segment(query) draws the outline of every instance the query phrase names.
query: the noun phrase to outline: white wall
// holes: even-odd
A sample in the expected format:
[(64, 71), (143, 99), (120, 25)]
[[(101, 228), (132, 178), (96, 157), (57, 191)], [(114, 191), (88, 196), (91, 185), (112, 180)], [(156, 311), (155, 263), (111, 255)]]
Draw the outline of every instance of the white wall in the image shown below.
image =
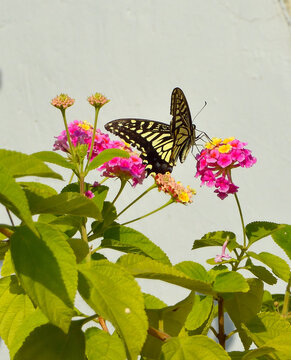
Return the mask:
[[(99, 126), (115, 118), (134, 116), (169, 122), (170, 95), (173, 88), (179, 85), (184, 91), (194, 115), (207, 99), (208, 105), (195, 121), (198, 128), (207, 132), (210, 136), (225, 137), (234, 136), (247, 143), (259, 161), (253, 168), (239, 170), (233, 174), (236, 183), (240, 186), (239, 195), (242, 205), (246, 223), (256, 220), (268, 220), (281, 223), (290, 223), (290, 190), (291, 48), (290, 29), (278, 0), (209, 0), (205, 1), (191, 0), (133, 0), (115, 1), (85, 0), (81, 1), (65, 0), (38, 1), (34, 0), (0, 0), (0, 68), (1, 82), (0, 95), (1, 147), (30, 153), (51, 148), (55, 137), (63, 129), (60, 113), (48, 103), (57, 94), (64, 91), (77, 100), (75, 106), (68, 111), (68, 118), (92, 121), (93, 111), (86, 101), (87, 96), (97, 91), (106, 94), (112, 101), (101, 110)], [(196, 188), (198, 193), (191, 206), (173, 205), (166, 210), (138, 223), (133, 227), (143, 232), (167, 252), (174, 263), (187, 259), (201, 262), (217, 253), (217, 248), (210, 248), (205, 251), (191, 252), (193, 241), (209, 231), (227, 229), (241, 235), (240, 222), (233, 197), (222, 201), (215, 197), (211, 189), (199, 187), (199, 181), (194, 178), (195, 160), (190, 155), (185, 163), (176, 167), (173, 174), (177, 180)], [(169, 303), (177, 302), (189, 292), (183, 289), (142, 281), (143, 287), (149, 293), (152, 284), (156, 287), (151, 291)], [(126, 219), (154, 208), (168, 199), (161, 194), (152, 194), (145, 202), (133, 209)], [(120, 209), (152, 183), (149, 178), (143, 187), (128, 191), (119, 203)], [(279, 255), (283, 253), (274, 247), (267, 249)], [(59, 189), (63, 186), (55, 181), (50, 183)], [(284, 291), (280, 283), (273, 291)], [(8, 221), (3, 211), (0, 222)], [(230, 348), (238, 350), (239, 344), (233, 343)], [(267, 248), (260, 242), (259, 247)]]

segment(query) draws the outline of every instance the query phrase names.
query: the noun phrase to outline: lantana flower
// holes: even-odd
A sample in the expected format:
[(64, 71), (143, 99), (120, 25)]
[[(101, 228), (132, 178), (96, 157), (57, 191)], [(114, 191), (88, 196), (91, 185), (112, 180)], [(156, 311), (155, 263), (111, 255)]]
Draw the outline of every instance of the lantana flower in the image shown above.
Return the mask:
[(88, 97), (88, 99), (87, 99), (90, 104), (96, 108), (100, 108), (104, 105), (110, 101), (110, 100), (105, 97), (105, 96), (100, 93), (96, 93)]
[(168, 172), (164, 174), (158, 174), (154, 176), (154, 179), (159, 191), (162, 191), (169, 194), (175, 202), (179, 202), (185, 204), (190, 203), (194, 200), (192, 200), (192, 196), (196, 194), (196, 191), (188, 186), (185, 188), (180, 182), (176, 182), (174, 178), (170, 176), (172, 175)]
[(71, 98), (66, 94), (61, 94), (57, 96), (51, 101), (51, 103), (52, 105), (59, 109), (63, 110), (73, 105), (75, 101), (75, 100)]
[[(101, 132), (98, 128), (95, 133), (92, 155), (90, 160), (93, 160), (98, 154), (107, 149), (119, 149), (127, 151), (130, 155), (129, 159), (117, 157), (104, 164), (97, 169), (102, 172), (102, 176), (111, 177), (118, 177), (122, 180), (128, 180), (132, 178), (133, 186), (142, 183), (146, 175), (145, 166), (142, 162), (142, 159), (133, 151), (129, 145), (122, 141), (114, 141), (110, 139), (108, 135)], [(68, 129), (73, 147), (85, 144), (88, 146), (87, 155), (88, 157), (90, 152), (93, 130), (92, 125), (85, 121), (81, 121), (75, 120), (68, 125)], [(64, 130), (56, 139), (53, 150), (60, 150), (66, 152), (70, 152), (69, 144), (68, 144), (66, 131)]]
[(195, 177), (201, 177), (201, 185), (205, 184), (210, 187), (216, 186), (215, 192), (220, 199), (226, 198), (229, 194), (233, 194), (237, 192), (239, 187), (234, 184), (231, 178), (231, 170), (238, 167), (243, 167), (248, 168), (252, 166), (256, 163), (257, 159), (251, 155), (251, 151), (245, 148), (248, 143), (241, 142), (233, 137), (222, 140), (219, 138), (214, 138), (209, 142), (205, 144), (205, 148), (196, 156), (197, 162), (197, 171)]

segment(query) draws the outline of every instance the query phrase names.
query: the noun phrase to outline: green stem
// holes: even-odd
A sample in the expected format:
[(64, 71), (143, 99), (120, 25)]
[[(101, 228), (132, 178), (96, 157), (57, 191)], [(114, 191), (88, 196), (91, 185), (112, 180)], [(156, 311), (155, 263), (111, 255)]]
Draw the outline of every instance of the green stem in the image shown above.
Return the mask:
[(12, 225), (13, 226), (15, 226), (11, 215), (9, 210), (6, 206), (5, 208), (9, 218)]
[(75, 162), (75, 157), (74, 150), (71, 140), (70, 134), (69, 132), (66, 118), (65, 109), (61, 109), (61, 112), (62, 114), (65, 127), (67, 136), (67, 140), (69, 144), (70, 150), (71, 156), (72, 154), (73, 162)]
[(224, 330), (224, 315), (223, 302), (223, 298), (219, 298), (218, 301), (218, 329), (219, 327), (218, 335), (218, 339), (221, 346), (225, 349), (225, 344), (226, 336)]
[(119, 190), (117, 194), (111, 204), (112, 204), (113, 207), (114, 204), (115, 203), (122, 192), (126, 184), (126, 181), (125, 180), (121, 180), (121, 185)]
[(160, 207), (155, 210), (152, 211), (144, 215), (127, 222), (126, 222), (120, 225), (126, 225), (133, 222), (137, 221), (146, 217), (153, 214), (169, 205), (175, 201), (172, 199), (170, 199), (167, 203)]
[(75, 174), (73, 171), (68, 184), (72, 184), (71, 183)]
[[(81, 237), (84, 242), (88, 245), (88, 240), (86, 228), (86, 218), (83, 217), (82, 219), (81, 230)], [(85, 187), (84, 176), (81, 171), (79, 179), (80, 183), (80, 194), (84, 195), (85, 197)], [(91, 254), (89, 250), (88, 253), (85, 259), (86, 262), (89, 262), (91, 259)]]
[(289, 280), (286, 289), (284, 299), (283, 307), (282, 312), (282, 316), (286, 318), (287, 318), (289, 310), (290, 291), (291, 281), (291, 277), (290, 275)]
[(243, 245), (245, 249), (246, 247), (246, 234), (244, 222), (243, 216), (240, 204), (236, 193), (234, 193), (234, 195), (238, 208), (240, 216), (243, 232)]
[(97, 107), (96, 106), (95, 111), (94, 127), (93, 130), (92, 137), (90, 151), (87, 164), (86, 165), (86, 170), (88, 166), (89, 165), (93, 150), (94, 146), (94, 142), (95, 136), (97, 126), (98, 114), (100, 109), (101, 108)]
[(133, 205), (144, 196), (150, 191), (158, 186), (155, 184), (154, 184), (151, 186), (145, 191), (140, 195), (133, 201), (122, 210), (117, 216), (118, 217), (123, 213), (129, 208)]

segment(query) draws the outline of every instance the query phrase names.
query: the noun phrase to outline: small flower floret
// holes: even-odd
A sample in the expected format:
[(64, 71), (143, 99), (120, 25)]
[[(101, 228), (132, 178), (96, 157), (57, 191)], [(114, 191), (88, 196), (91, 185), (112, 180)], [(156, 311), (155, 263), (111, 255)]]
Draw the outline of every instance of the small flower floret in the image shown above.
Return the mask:
[(201, 177), (201, 185), (205, 184), (209, 187), (215, 186), (216, 190), (214, 191), (220, 199), (226, 198), (229, 194), (233, 194), (237, 192), (239, 187), (232, 182), (231, 175), (231, 170), (238, 167), (243, 167), (248, 168), (252, 166), (256, 163), (257, 159), (251, 155), (251, 151), (245, 148), (247, 144), (232, 137), (223, 140), (219, 138), (213, 138), (212, 141), (205, 144), (205, 148), (196, 156), (197, 162), (197, 171), (195, 177)]
[(226, 240), (223, 245), (222, 247), (222, 251), (220, 255), (216, 255), (215, 259), (213, 260), (217, 263), (222, 262), (224, 260), (228, 260), (232, 258), (231, 256), (225, 253), (226, 248), (228, 243), (228, 240)]
[(169, 194), (175, 202), (179, 202), (185, 204), (190, 203), (194, 200), (192, 200), (192, 196), (196, 194), (196, 191), (188, 186), (185, 188), (180, 182), (176, 182), (169, 172), (165, 173), (167, 174), (160, 174), (160, 173), (155, 175), (154, 179), (159, 191), (162, 191)]
[(75, 101), (75, 100), (71, 98), (66, 94), (61, 94), (52, 99), (51, 104), (57, 108), (63, 110), (73, 105)]
[(105, 96), (100, 93), (96, 93), (88, 97), (88, 99), (87, 99), (90, 104), (96, 108), (100, 108), (104, 105), (110, 101), (110, 100), (105, 97)]

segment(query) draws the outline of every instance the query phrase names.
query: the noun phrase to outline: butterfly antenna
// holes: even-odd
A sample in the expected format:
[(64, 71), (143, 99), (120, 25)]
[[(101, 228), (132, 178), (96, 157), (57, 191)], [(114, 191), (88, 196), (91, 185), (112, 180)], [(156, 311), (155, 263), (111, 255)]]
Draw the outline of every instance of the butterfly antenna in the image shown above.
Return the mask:
[(202, 107), (194, 117), (192, 120), (195, 120), (196, 118), (202, 111), (206, 106), (207, 104), (206, 100), (204, 104)]

